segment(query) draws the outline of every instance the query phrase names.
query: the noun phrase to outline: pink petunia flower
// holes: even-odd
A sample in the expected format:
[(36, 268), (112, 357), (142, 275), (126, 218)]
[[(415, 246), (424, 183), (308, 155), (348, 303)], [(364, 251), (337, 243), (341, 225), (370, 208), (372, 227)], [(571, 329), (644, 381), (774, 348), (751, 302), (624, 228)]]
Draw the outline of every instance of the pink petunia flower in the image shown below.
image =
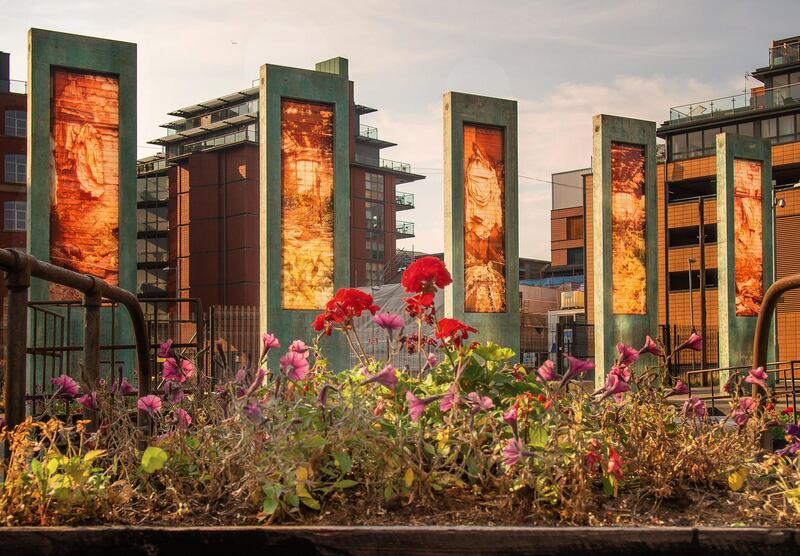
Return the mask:
[(301, 340), (296, 340), (290, 344), (289, 351), (301, 354), (304, 358), (308, 359), (310, 354), (310, 350), (308, 346)]
[(675, 395), (683, 395), (691, 393), (689, 387), (683, 380), (678, 380), (672, 388), (668, 391), (667, 396), (668, 397)]
[(472, 408), (470, 413), (475, 414), (481, 411), (487, 411), (492, 409), (495, 407), (491, 398), (487, 396), (481, 396), (478, 392), (474, 391), (467, 395), (467, 398)]
[(379, 313), (373, 316), (373, 321), (381, 328), (391, 333), (398, 330), (402, 330), (405, 326), (404, 318), (401, 315), (393, 313)]
[(731, 419), (739, 426), (744, 426), (747, 422), (758, 405), (754, 399), (750, 397), (739, 398), (737, 406), (733, 410), (730, 415)]
[(408, 412), (412, 422), (417, 422), (428, 405), (433, 402), (444, 397), (441, 395), (436, 395), (421, 399), (417, 398), (410, 390), (406, 392), (406, 399), (408, 403)]
[(438, 365), (438, 361), (437, 356), (433, 353), (429, 353), (426, 362), (423, 367), (423, 371), (434, 368)]
[(454, 382), (448, 389), (442, 398), (439, 407), (440, 411), (445, 412), (449, 411), (457, 402), (458, 390), (457, 386)]
[(506, 467), (512, 467), (520, 461), (522, 457), (529, 457), (533, 455), (533, 452), (527, 451), (522, 441), (515, 437), (514, 439), (510, 440), (503, 450), (503, 461)]
[(182, 408), (178, 408), (175, 412), (174, 416), (174, 420), (179, 428), (188, 428), (192, 423), (192, 418), (190, 414)]
[(565, 355), (569, 368), (561, 380), (560, 386), (562, 386), (574, 378), (584, 374), (594, 368), (594, 363), (591, 361), (579, 359), (569, 355)]
[(67, 375), (63, 374), (58, 377), (52, 379), (51, 383), (56, 388), (55, 395), (59, 395), (63, 397), (74, 398), (78, 396), (80, 390), (78, 385), (75, 380)]
[(248, 419), (252, 421), (257, 423), (262, 422), (263, 418), (259, 404), (255, 401), (250, 401), (244, 408), (244, 412)]
[(627, 366), (623, 365), (616, 365), (611, 368), (610, 375), (615, 375), (621, 380), (627, 383), (631, 381), (630, 380), (632, 375), (630, 370)]
[(518, 402), (515, 402), (508, 410), (503, 413), (502, 417), (504, 421), (511, 427), (515, 437), (519, 436), (518, 435)]
[(557, 381), (563, 378), (554, 371), (554, 362), (548, 359), (538, 368), (535, 372), (537, 376), (536, 380), (540, 382), (546, 382)]
[(756, 369), (751, 369), (743, 381), (750, 384), (755, 384), (759, 386), (766, 391), (768, 390), (768, 386), (766, 381), (768, 380), (768, 374), (765, 372), (764, 367), (759, 367)]
[(374, 382), (376, 382), (392, 390), (394, 390), (397, 383), (398, 379), (395, 369), (391, 365), (387, 365), (383, 370), (368, 378), (361, 383), (363, 385)]
[(618, 343), (616, 347), (617, 350), (620, 355), (619, 361), (623, 366), (627, 366), (632, 364), (638, 359), (639, 355), (639, 351), (630, 346), (623, 343)]
[(630, 390), (629, 386), (618, 374), (612, 373), (608, 373), (604, 387), (601, 391), (602, 395), (600, 399), (604, 399), (610, 396), (616, 396)]
[(159, 358), (165, 359), (169, 357), (173, 342), (173, 339), (169, 339), (164, 342), (160, 344), (158, 349), (157, 356)]
[(182, 359), (179, 364), (175, 358), (168, 358), (163, 362), (162, 374), (164, 379), (176, 382), (183, 383), (195, 373), (195, 368), (192, 362), (187, 359)]
[(309, 363), (306, 355), (300, 351), (290, 350), (284, 356), (280, 358), (279, 363), (281, 370), (292, 380), (303, 380), (309, 370)]
[(139, 398), (137, 402), (137, 408), (142, 411), (144, 411), (152, 415), (159, 412), (162, 407), (162, 402), (160, 398), (155, 395), (151, 394)]
[(695, 351), (702, 351), (702, 347), (703, 341), (701, 336), (693, 332), (688, 339), (683, 343), (676, 348), (676, 352), (682, 349), (689, 349)]
[(707, 412), (703, 401), (696, 397), (692, 397), (684, 402), (682, 409), (682, 413), (684, 417), (689, 418), (695, 417), (696, 418), (703, 418)]
[(639, 355), (647, 353), (657, 357), (662, 355), (663, 353), (661, 349), (655, 341), (648, 335), (645, 340), (643, 347), (639, 351)]
[(177, 404), (181, 402), (185, 396), (185, 393), (181, 387), (177, 384), (168, 381), (164, 383), (163, 388), (165, 399), (169, 401), (170, 403)]
[(275, 349), (280, 348), (280, 343), (276, 337), (272, 334), (266, 332), (262, 334), (262, 340), (263, 348), (264, 352), (265, 352), (271, 349)]
[(97, 402), (97, 394), (95, 390), (90, 393), (85, 394), (77, 399), (78, 403), (88, 410), (93, 411), (97, 411), (99, 408)]

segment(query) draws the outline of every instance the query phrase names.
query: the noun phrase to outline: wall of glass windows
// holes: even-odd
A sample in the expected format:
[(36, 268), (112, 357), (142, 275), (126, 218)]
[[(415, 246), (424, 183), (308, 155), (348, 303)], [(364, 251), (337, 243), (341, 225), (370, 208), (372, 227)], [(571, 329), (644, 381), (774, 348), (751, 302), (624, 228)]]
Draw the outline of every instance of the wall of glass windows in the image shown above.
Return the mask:
[(6, 109), (4, 117), (4, 133), (6, 136), (19, 137), (26, 137), (27, 115), (26, 110)]
[(367, 202), (365, 204), (365, 224), (367, 229), (384, 230), (384, 207), (383, 203)]
[(365, 172), (365, 197), (369, 199), (380, 200), (384, 200), (384, 175), (370, 172)]

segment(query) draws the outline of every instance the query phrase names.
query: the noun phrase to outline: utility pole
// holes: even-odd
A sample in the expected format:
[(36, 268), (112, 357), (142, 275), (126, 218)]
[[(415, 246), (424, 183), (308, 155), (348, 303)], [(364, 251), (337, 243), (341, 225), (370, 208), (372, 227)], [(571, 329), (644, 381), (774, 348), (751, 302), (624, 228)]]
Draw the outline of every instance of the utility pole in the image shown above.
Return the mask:
[(705, 242), (704, 207), (704, 198), (701, 195), (698, 206), (699, 218), (699, 238), (700, 260), (700, 308), (701, 330), (701, 335), (703, 339), (701, 353), (701, 368), (706, 370), (708, 361), (707, 358), (707, 339), (706, 335), (707, 329), (706, 301), (705, 260)]

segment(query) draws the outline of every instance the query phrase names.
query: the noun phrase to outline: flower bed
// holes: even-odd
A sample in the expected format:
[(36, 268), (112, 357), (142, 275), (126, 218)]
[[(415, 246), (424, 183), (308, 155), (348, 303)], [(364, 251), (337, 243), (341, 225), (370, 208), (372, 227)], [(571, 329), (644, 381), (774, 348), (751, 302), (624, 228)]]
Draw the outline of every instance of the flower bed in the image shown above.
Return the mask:
[[(670, 402), (687, 387), (665, 374), (667, 355), (650, 337), (640, 349), (619, 344), (619, 357), (602, 388), (590, 394), (575, 384), (593, 365), (570, 356), (563, 377), (549, 361), (533, 373), (509, 362), (515, 354), (499, 345), (472, 343), (473, 327), (434, 314), (433, 293), (450, 283), (450, 275), (438, 259), (424, 258), (410, 265), (402, 281), (409, 293), (405, 316), (383, 314), (366, 292), (341, 289), (312, 324), (320, 335), (312, 346), (297, 340), (283, 350), (274, 336), (264, 333), (262, 358), (257, 368), (229, 370), (232, 380), (211, 390), (195, 366), (165, 343), (160, 349), (163, 365), (158, 393), (138, 398), (135, 407), (152, 415), (152, 431), (139, 431), (133, 423), (131, 397), (136, 388), (120, 377), (109, 383), (81, 386), (67, 376), (58, 377), (46, 405), (51, 416), (84, 407), (98, 414), (99, 429), (90, 432), (87, 421), (31, 419), (3, 435), (14, 448), (0, 487), (0, 521), (7, 525), (47, 525), (88, 523), (207, 525), (277, 524), (432, 524), (511, 525), (560, 524), (793, 525), (800, 505), (800, 473), (795, 456), (800, 430), (762, 400), (740, 395), (751, 384), (767, 387), (765, 372), (756, 368), (744, 377), (733, 375), (726, 386), (734, 401), (730, 416), (721, 422), (709, 419), (702, 401), (694, 397), (679, 405)], [(389, 361), (374, 361), (365, 354), (353, 324), (356, 318), (373, 318), (391, 347)], [(325, 335), (344, 334), (360, 363), (353, 369), (336, 372), (324, 359)], [(776, 454), (762, 452), (760, 440), (766, 430), (786, 424), (787, 446)], [(402, 350), (418, 355), (421, 371), (412, 375), (393, 368), (391, 359)], [(402, 336), (406, 317), (417, 322), (417, 334)], [(678, 349), (699, 349), (702, 339), (695, 335)], [(443, 353), (440, 362), (430, 351), (434, 345)], [(217, 345), (220, 364), (227, 359)]]

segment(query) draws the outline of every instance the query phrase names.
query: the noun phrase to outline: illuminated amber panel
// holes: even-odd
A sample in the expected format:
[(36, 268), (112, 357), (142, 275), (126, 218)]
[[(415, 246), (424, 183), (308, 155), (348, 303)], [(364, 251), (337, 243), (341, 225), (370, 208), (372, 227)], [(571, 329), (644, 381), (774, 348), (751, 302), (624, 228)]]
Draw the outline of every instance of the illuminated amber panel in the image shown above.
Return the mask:
[[(114, 285), (118, 284), (119, 261), (119, 92), (118, 80), (115, 76), (97, 75), (58, 69), (52, 72), (51, 138), (52, 150), (52, 185), (50, 227), (50, 259), (53, 264), (79, 272), (95, 275)], [(79, 292), (51, 284), (51, 297), (55, 299), (79, 299)]]
[(645, 155), (643, 146), (616, 143), (611, 144), (611, 171), (612, 255), (614, 271), (612, 275), (612, 306), (614, 314), (641, 315), (646, 314), (645, 217)]
[(763, 296), (763, 247), (762, 190), (762, 162), (734, 158), (733, 179), (734, 230), (735, 306), (735, 315), (740, 316), (754, 316), (758, 315)]
[(464, 241), (465, 295), (464, 308), (466, 312), (487, 313), (500, 313), (506, 310), (505, 252), (504, 189), (504, 140), (502, 128), (464, 124), (464, 157), (463, 164), (464, 186)]
[(334, 287), (334, 214), (333, 205), (334, 183), (334, 110), (330, 105), (283, 99), (281, 108), (282, 200), (282, 308), (296, 310), (321, 309), (332, 296)]

